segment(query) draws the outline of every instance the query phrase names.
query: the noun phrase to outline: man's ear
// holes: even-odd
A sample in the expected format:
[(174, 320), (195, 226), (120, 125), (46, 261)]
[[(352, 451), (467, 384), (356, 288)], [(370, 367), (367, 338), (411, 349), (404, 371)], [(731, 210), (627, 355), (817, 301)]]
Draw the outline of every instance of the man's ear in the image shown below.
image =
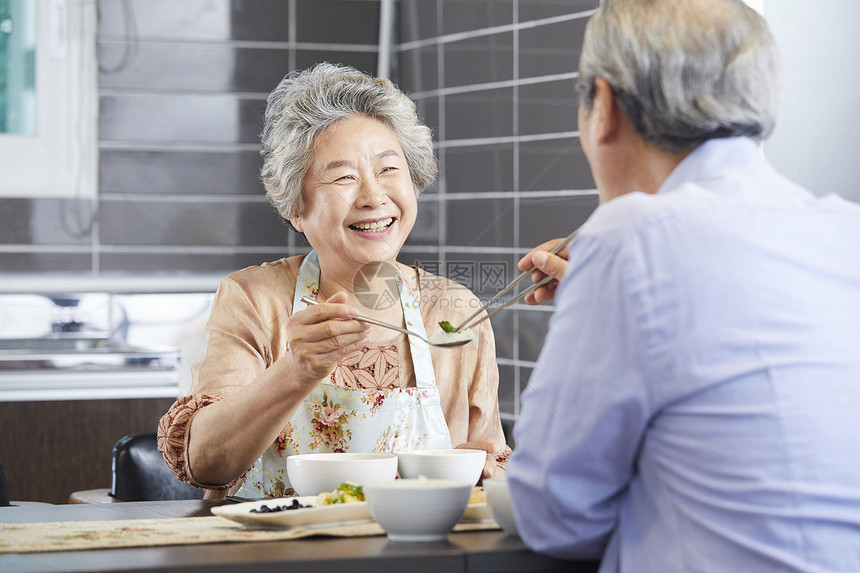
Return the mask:
[(616, 135), (620, 124), (620, 119), (619, 114), (623, 113), (616, 101), (610, 85), (604, 78), (597, 78), (595, 81), (595, 93), (592, 106), (592, 112), (595, 116), (593, 120), (594, 124), (591, 127), (595, 140), (599, 144), (603, 144), (611, 142)]

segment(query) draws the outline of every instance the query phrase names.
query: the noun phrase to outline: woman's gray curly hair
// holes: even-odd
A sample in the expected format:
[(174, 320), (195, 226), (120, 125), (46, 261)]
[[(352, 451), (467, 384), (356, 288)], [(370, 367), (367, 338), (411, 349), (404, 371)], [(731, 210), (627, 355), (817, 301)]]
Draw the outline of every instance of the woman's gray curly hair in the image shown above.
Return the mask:
[(311, 162), (315, 138), (328, 127), (339, 120), (356, 115), (365, 115), (381, 121), (395, 133), (403, 149), (417, 196), (433, 182), (437, 175), (438, 169), (430, 128), (420, 123), (415, 104), (389, 80), (368, 76), (351, 67), (321, 62), (308, 70), (292, 73), (285, 77), (268, 97), (264, 127), (261, 135), (263, 166), (260, 172), (267, 198), (283, 218), (287, 220), (302, 213), (304, 206), (302, 191), (303, 181)]
[(577, 87), (582, 107), (588, 112), (593, 102), (595, 80), (602, 77), (608, 82), (619, 105), (631, 121), (639, 136), (660, 148), (671, 152), (692, 149), (709, 139), (744, 135), (763, 140), (771, 133), (775, 121), (779, 88), (779, 65), (776, 44), (763, 18), (740, 0), (604, 0), (586, 26)]

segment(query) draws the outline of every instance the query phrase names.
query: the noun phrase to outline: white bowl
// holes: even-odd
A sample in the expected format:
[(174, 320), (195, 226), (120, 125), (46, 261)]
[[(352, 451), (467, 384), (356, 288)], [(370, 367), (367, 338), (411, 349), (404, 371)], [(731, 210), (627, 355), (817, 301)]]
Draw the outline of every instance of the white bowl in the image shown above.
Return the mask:
[(290, 484), (299, 496), (310, 496), (336, 489), (342, 482), (350, 482), (360, 485), (368, 483), (395, 479), (397, 472), (397, 457), (391, 454), (351, 453), (321, 453), (319, 454), (298, 454), (287, 457), (287, 473)]
[(389, 540), (395, 542), (410, 542), (445, 541), (449, 533), (463, 515), (468, 504), (472, 486), (469, 482), (431, 479), (402, 479), (394, 481), (372, 483), (364, 485), (365, 498), (372, 515), (385, 531)]
[(480, 478), (485, 463), (487, 452), (483, 450), (469, 449), (434, 449), (430, 450), (409, 450), (395, 453), (398, 459), (398, 470), (401, 478), (414, 479), (421, 477), (459, 481), (465, 481), (475, 485)]
[(513, 503), (508, 484), (507, 478), (493, 478), (491, 479), (484, 479), (482, 483), (487, 502), (490, 507), (494, 519), (508, 535), (515, 536), (519, 535), (513, 511)]

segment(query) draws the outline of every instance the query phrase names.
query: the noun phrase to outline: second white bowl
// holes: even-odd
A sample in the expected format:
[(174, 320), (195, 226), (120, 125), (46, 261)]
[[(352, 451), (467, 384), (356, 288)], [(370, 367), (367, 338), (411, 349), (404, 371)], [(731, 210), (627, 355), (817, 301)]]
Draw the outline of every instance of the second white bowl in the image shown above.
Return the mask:
[(399, 474), (402, 478), (415, 479), (421, 477), (459, 481), (465, 481), (475, 485), (480, 478), (485, 463), (487, 452), (483, 450), (469, 449), (431, 449), (429, 450), (412, 450), (397, 452)]

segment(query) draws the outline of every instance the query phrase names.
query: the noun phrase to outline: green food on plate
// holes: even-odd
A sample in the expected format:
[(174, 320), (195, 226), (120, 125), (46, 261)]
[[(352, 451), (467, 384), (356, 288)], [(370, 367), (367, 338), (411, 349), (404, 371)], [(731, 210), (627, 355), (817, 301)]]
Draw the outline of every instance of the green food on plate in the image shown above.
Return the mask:
[(365, 501), (362, 486), (348, 482), (343, 482), (334, 490), (330, 492), (324, 492), (318, 495), (317, 505), (331, 505)]

